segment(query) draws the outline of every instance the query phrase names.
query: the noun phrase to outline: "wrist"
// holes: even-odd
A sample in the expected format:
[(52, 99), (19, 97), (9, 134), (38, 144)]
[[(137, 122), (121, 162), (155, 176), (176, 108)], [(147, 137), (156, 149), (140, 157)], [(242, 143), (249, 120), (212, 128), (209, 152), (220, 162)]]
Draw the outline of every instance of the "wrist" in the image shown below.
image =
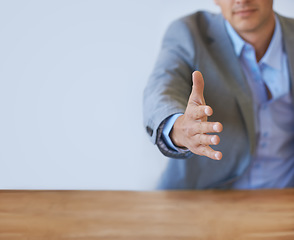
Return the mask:
[(183, 117), (181, 115), (176, 121), (173, 126), (170, 132), (169, 136), (174, 145), (179, 148), (186, 148), (181, 142), (178, 136), (179, 136), (178, 129), (177, 127), (178, 123), (182, 120), (179, 118)]

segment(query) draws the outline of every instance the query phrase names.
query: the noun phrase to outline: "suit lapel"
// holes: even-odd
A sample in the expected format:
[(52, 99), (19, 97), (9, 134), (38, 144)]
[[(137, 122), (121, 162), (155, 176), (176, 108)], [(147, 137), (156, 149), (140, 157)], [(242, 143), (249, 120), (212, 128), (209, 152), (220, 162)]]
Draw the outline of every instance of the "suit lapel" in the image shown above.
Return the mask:
[(210, 47), (212, 52), (217, 53), (213, 56), (218, 58), (216, 62), (218, 62), (222, 73), (225, 77), (224, 81), (232, 88), (232, 91), (236, 98), (240, 108), (243, 118), (245, 122), (249, 137), (250, 143), (251, 152), (253, 153), (255, 151), (256, 141), (255, 133), (254, 114), (253, 103), (251, 91), (241, 66), (238, 58), (235, 53), (232, 43), (226, 30), (223, 17), (219, 14), (211, 23), (207, 31), (207, 35), (210, 42)]
[[(288, 59), (288, 63), (291, 89), (292, 96), (293, 102), (294, 100), (294, 46), (294, 37), (293, 30), (294, 32), (293, 25), (293, 20), (287, 20), (287, 18), (285, 18), (279, 15), (276, 15), (280, 18), (279, 19), (281, 25), (283, 36), (284, 45), (287, 55)], [(288, 22), (291, 21), (291, 23)]]

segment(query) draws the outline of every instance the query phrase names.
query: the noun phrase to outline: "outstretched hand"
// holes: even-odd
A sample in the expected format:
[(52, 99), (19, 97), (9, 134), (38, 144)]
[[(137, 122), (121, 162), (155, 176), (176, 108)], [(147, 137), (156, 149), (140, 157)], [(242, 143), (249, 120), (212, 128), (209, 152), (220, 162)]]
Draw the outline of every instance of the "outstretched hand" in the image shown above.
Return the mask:
[(220, 140), (219, 136), (215, 135), (209, 135), (206, 133), (218, 133), (222, 131), (223, 127), (221, 123), (217, 122), (207, 122), (207, 117), (213, 114), (212, 108), (206, 105), (203, 94), (204, 88), (204, 81), (202, 75), (199, 71), (194, 71), (192, 77), (193, 75), (193, 84), (192, 89), (186, 109), (184, 115), (180, 116), (176, 121), (174, 125), (170, 134), (171, 139), (176, 146), (181, 147), (188, 148), (192, 152), (198, 155), (206, 156), (212, 159), (216, 160), (220, 160), (222, 157), (222, 153), (218, 151), (213, 150), (209, 145), (215, 145), (219, 144)]

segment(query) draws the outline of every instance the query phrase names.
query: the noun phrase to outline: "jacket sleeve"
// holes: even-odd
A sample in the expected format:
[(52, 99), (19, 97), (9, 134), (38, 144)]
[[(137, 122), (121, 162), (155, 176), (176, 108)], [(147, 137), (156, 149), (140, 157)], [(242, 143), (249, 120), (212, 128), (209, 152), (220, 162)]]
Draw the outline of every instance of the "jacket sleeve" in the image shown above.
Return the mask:
[(161, 136), (164, 123), (165, 120), (172, 115), (178, 113), (184, 113), (192, 87), (192, 74), (195, 68), (194, 64), (195, 54), (195, 49), (189, 26), (183, 18), (172, 23), (169, 27), (163, 39), (161, 49), (153, 71), (150, 76), (146, 87), (144, 91), (143, 106), (144, 124), (145, 128), (151, 139), (152, 143), (156, 144), (164, 155), (175, 158), (185, 158), (191, 155), (192, 152), (180, 153), (167, 147)]

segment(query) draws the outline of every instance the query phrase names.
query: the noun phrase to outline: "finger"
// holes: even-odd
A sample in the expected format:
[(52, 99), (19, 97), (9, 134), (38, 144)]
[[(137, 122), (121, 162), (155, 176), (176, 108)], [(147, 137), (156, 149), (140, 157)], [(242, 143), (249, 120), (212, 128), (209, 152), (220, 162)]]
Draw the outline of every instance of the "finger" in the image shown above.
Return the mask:
[(190, 125), (188, 131), (189, 136), (192, 136), (197, 134), (212, 133), (218, 133), (222, 131), (223, 129), (223, 127), (221, 123), (217, 122), (203, 122), (195, 121), (194, 124)]
[(198, 155), (205, 156), (210, 158), (214, 160), (221, 160), (222, 158), (222, 153), (220, 151), (216, 151), (211, 148), (211, 147), (203, 145), (201, 145), (197, 147), (193, 150), (190, 149), (192, 152)]
[(205, 105), (205, 102), (203, 94), (204, 88), (204, 82), (202, 74), (198, 71), (194, 71), (192, 75), (193, 84), (192, 89), (192, 91), (190, 95), (189, 102), (190, 103), (198, 105)]
[(210, 116), (214, 113), (213, 112), (212, 108), (206, 105), (201, 105), (199, 106), (193, 106), (189, 107), (186, 111), (187, 116), (193, 120), (199, 120), (203, 118), (207, 118), (205, 117)]
[(198, 134), (191, 138), (191, 140), (192, 142), (197, 145), (218, 145), (220, 141), (220, 140), (219, 136), (215, 135), (199, 134)]

